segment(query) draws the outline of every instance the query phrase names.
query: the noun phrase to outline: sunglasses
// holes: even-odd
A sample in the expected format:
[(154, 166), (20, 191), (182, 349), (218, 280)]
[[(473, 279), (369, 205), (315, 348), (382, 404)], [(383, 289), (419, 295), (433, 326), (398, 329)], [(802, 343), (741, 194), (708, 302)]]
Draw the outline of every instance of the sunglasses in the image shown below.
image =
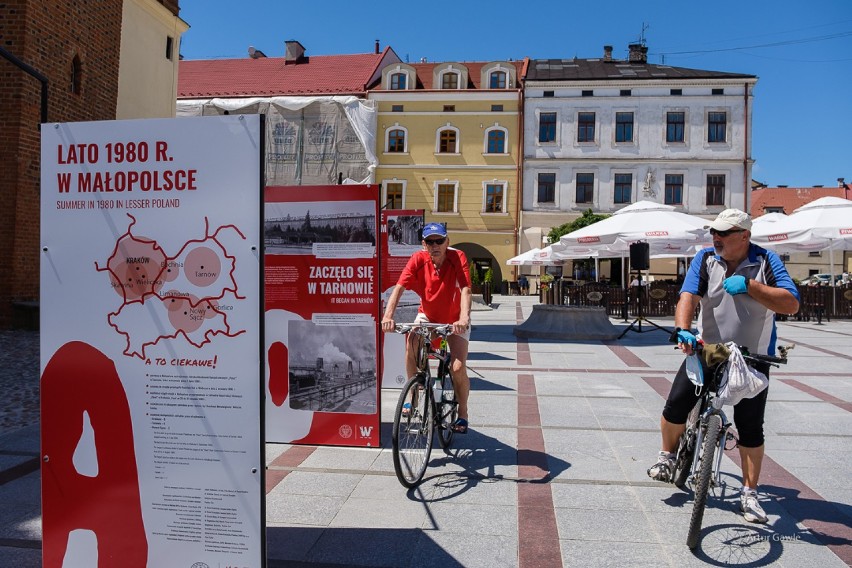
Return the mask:
[(428, 246), (443, 245), (446, 240), (446, 238), (438, 238), (436, 239), (424, 239), (424, 243)]
[(710, 234), (716, 236), (724, 238), (732, 234), (744, 232), (744, 229), (739, 229), (733, 230), (735, 229), (720, 231), (710, 228)]

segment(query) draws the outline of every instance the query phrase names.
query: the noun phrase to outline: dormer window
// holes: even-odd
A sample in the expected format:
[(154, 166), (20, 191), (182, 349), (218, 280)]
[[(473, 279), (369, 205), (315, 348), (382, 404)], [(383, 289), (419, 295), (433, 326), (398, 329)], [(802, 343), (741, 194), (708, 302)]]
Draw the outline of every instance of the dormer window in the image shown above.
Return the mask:
[(505, 89), (507, 86), (507, 76), (506, 72), (502, 71), (495, 71), (490, 74), (489, 88), (494, 89)]
[(455, 72), (447, 72), (442, 75), (441, 85), (441, 89), (448, 90), (455, 90), (459, 88), (459, 74)]
[(407, 74), (401, 72), (397, 72), (390, 75), (390, 90), (407, 90)]

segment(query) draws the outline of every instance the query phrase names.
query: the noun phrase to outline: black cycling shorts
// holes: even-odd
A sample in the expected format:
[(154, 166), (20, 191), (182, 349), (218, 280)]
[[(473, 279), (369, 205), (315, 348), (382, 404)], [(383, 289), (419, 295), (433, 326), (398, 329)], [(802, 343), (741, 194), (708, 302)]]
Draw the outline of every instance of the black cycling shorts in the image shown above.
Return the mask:
[[(738, 434), (740, 447), (755, 448), (764, 445), (763, 423), (768, 392), (768, 387), (753, 398), (741, 400), (734, 408), (734, 422)], [(676, 375), (662, 413), (663, 417), (669, 422), (675, 424), (684, 424), (690, 412), (703, 392), (690, 381), (686, 373), (686, 361), (684, 361)], [(756, 365), (757, 369), (769, 377), (769, 365)], [(710, 372), (703, 364), (706, 385), (711, 376)]]

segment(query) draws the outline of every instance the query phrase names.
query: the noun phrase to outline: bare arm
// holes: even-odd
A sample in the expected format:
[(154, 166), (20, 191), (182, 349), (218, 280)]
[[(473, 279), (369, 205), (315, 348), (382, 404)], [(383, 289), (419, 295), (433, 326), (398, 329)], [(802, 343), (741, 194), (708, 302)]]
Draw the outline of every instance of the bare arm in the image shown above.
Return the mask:
[(768, 309), (777, 313), (786, 314), (793, 314), (797, 312), (799, 308), (799, 302), (792, 293), (788, 290), (767, 285), (753, 280), (749, 280), (747, 288), (747, 294), (753, 299)]
[(461, 289), (460, 308), (461, 306), (459, 320), (453, 324), (455, 333), (460, 333), (466, 330), (470, 325), (470, 317), (472, 301), (472, 293), (469, 287), (466, 286)]
[[(679, 297), (675, 313), (675, 323), (676, 327), (686, 330), (691, 330), (692, 326), (693, 317), (696, 308), (700, 300), (700, 296), (687, 292), (682, 292)], [(689, 356), (692, 352), (692, 346), (681, 342), (680, 346), (683, 352)]]
[(392, 291), (387, 303), (381, 324), (382, 330), (385, 332), (390, 332), (394, 331), (395, 323), (393, 316), (402, 294), (405, 289), (403, 286), (397, 284)]

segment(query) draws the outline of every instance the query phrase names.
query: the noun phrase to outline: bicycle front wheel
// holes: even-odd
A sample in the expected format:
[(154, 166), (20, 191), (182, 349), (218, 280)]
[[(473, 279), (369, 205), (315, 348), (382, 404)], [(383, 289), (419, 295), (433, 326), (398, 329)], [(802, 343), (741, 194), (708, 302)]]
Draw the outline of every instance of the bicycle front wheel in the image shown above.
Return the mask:
[(720, 415), (714, 414), (709, 417), (699, 459), (699, 470), (695, 488), (693, 509), (686, 543), (692, 550), (698, 545), (703, 517), (712, 477), (715, 453), (722, 425)]
[[(426, 376), (419, 374), (410, 378), (400, 394), (395, 414), (392, 435), (392, 453), (395, 472), (401, 484), (408, 488), (416, 486), (422, 479), (429, 461), (431, 451), (433, 430), (433, 405), (432, 398), (426, 386)], [(410, 402), (410, 408), (406, 409), (405, 404)]]
[(439, 413), (437, 422), (438, 434), (438, 439), (442, 449), (447, 450), (452, 442), (454, 433), (452, 427), (458, 416), (458, 406), (456, 400), (452, 379), (449, 372), (445, 372), (441, 378), (442, 396), (438, 406)]
[(677, 451), (673, 476), (674, 484), (679, 488), (684, 488), (691, 471), (696, 450), (695, 445), (702, 401), (700, 398), (687, 418), (685, 431), (681, 436)]

